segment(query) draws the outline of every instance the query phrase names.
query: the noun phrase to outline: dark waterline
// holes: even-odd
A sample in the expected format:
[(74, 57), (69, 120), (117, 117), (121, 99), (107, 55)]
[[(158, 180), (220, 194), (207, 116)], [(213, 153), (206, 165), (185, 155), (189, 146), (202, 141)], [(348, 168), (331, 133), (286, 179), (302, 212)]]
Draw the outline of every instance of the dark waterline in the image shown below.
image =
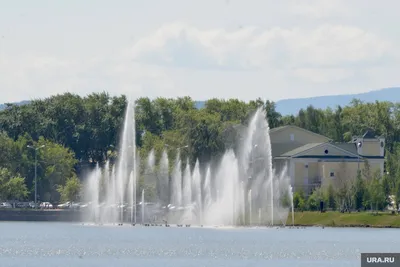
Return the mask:
[(276, 266), (280, 267), (295, 266), (305, 267), (342, 266), (360, 266), (360, 252), (397, 252), (400, 243), (399, 230), (393, 229), (331, 228), (307, 228), (303, 229), (273, 228), (269, 229), (245, 228), (186, 228), (146, 227), (125, 225), (121, 226), (98, 226), (67, 223), (9, 222), (1, 222), (0, 249), (0, 266), (107, 266), (157, 266), (172, 267), (227, 266), (231, 267), (240, 266)]

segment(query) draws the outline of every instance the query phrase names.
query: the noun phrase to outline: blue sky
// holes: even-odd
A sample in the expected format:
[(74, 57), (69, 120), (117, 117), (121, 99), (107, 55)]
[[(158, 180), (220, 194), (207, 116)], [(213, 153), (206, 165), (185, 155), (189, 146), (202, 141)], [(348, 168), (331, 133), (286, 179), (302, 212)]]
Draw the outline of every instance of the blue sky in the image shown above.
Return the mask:
[(36, 0), (0, 1), (0, 102), (9, 102), (39, 98), (67, 91), (84, 95), (91, 92), (107, 91), (111, 94), (129, 93), (135, 96), (170, 97), (188, 95), (199, 101), (213, 97), (224, 98), (234, 97), (247, 100), (259, 97), (275, 100), (288, 98), (363, 92), (375, 89), (400, 85), (400, 33), (398, 13), (400, 2), (395, 0), (376, 1), (354, 0), (350, 1), (338, 0), (190, 0), (117, 0), (113, 1), (97, 0), (70, 0), (66, 1)]

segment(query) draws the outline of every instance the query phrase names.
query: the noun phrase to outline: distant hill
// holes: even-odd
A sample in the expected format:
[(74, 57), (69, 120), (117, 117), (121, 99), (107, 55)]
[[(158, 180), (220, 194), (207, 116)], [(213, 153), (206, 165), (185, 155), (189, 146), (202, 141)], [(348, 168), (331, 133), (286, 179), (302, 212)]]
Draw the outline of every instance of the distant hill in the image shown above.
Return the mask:
[[(307, 98), (287, 99), (276, 101), (277, 111), (284, 115), (296, 115), (301, 108), (305, 108), (310, 105), (314, 106), (316, 108), (320, 108), (325, 109), (329, 107), (334, 108), (339, 105), (344, 106), (348, 105), (354, 98), (359, 99), (364, 102), (387, 101), (396, 102), (400, 102), (400, 87), (396, 87), (392, 88), (387, 88), (368, 92), (359, 94), (344, 95), (322, 96)], [(195, 101), (195, 106), (199, 109), (204, 108), (206, 101)], [(23, 101), (13, 104), (22, 105), (27, 104), (31, 101)], [(0, 110), (5, 109), (5, 104), (0, 104)]]
[(314, 106), (316, 108), (320, 108), (325, 109), (329, 107), (334, 108), (339, 105), (342, 106), (348, 105), (354, 98), (359, 99), (364, 102), (387, 101), (396, 102), (400, 102), (400, 87), (396, 87), (392, 88), (387, 88), (368, 92), (359, 94), (344, 95), (328, 96), (323, 96), (307, 98), (288, 99), (277, 101), (276, 104), (277, 111), (284, 115), (296, 115), (301, 108), (305, 108), (310, 105)]
[(207, 101), (195, 101), (195, 107), (198, 109), (204, 108), (205, 106), (205, 102)]
[[(17, 102), (11, 104), (22, 105), (28, 104), (31, 102), (29, 101), (20, 101), (22, 102)], [(2, 109), (6, 108), (6, 104), (0, 104), (0, 110), (4, 110)]]
[[(277, 111), (284, 115), (296, 115), (301, 108), (305, 108), (310, 105), (311, 105), (317, 108), (325, 109), (329, 107), (334, 108), (339, 105), (344, 106), (348, 105), (354, 98), (359, 99), (364, 102), (387, 101), (396, 102), (400, 102), (400, 87), (396, 87), (392, 88), (387, 88), (358, 94), (344, 95), (319, 96), (315, 97), (305, 98), (288, 99), (280, 100), (276, 102), (276, 107)], [(196, 108), (203, 108), (206, 101), (196, 101), (195, 104)]]

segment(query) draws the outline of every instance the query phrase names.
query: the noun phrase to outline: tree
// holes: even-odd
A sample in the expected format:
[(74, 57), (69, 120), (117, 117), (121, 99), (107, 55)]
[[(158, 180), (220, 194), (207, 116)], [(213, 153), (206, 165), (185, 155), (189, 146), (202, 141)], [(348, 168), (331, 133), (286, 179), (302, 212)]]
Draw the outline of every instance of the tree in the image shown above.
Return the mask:
[(24, 178), (19, 176), (20, 175), (14, 175), (8, 170), (4, 168), (0, 168), (0, 199), (9, 200), (21, 200), (26, 198), (28, 194), (28, 190)]
[(268, 122), (270, 128), (274, 128), (280, 126), (281, 124), (281, 119), (282, 117), (280, 113), (276, 111), (276, 106), (275, 102), (267, 100), (265, 104), (265, 109)]
[(360, 171), (358, 171), (355, 183), (353, 188), (354, 194), (353, 192), (354, 202), (355, 209), (359, 210), (363, 208), (363, 204), (366, 187)]
[[(386, 139), (386, 168), (388, 173), (382, 178), (381, 184), (385, 195), (397, 195), (397, 203), (400, 197), (400, 103), (381, 102), (367, 103), (355, 99), (348, 106), (324, 109), (319, 109), (312, 106), (305, 107), (296, 114), (282, 116), (276, 109), (275, 102), (258, 99), (246, 102), (236, 99), (211, 99), (207, 101), (204, 108), (197, 109), (193, 100), (189, 97), (174, 98), (160, 98), (153, 99), (141, 98), (135, 101), (136, 139), (140, 157), (145, 157), (152, 148), (156, 151), (156, 161), (158, 163), (166, 144), (172, 145), (168, 152), (173, 158), (176, 153), (172, 148), (189, 145), (181, 154), (182, 158), (188, 156), (192, 167), (197, 159), (202, 163), (211, 160), (216, 163), (227, 148), (232, 148), (238, 153), (237, 144), (240, 139), (240, 128), (246, 125), (256, 109), (261, 108), (265, 110), (271, 128), (283, 125), (296, 125), (331, 138), (335, 142), (351, 141), (354, 136), (360, 136), (369, 128)], [(8, 104), (0, 113), (0, 168), (6, 168), (15, 176), (24, 177), (27, 188), (33, 198), (34, 178), (34, 151), (26, 149), (27, 145), (45, 144), (47, 146), (38, 152), (38, 187), (40, 200), (55, 201), (60, 197), (57, 188), (65, 185), (67, 179), (75, 174), (80, 177), (84, 171), (111, 159), (112, 163), (117, 154), (116, 147), (121, 130), (127, 99), (125, 95), (113, 97), (104, 92), (91, 94), (83, 97), (69, 93), (51, 96), (44, 99), (37, 99), (23, 106)], [(350, 181), (356, 174), (343, 174), (337, 186), (328, 187), (324, 192), (329, 208), (343, 207), (350, 208), (364, 206), (370, 199), (372, 191), (365, 188), (362, 194), (362, 180), (366, 188), (372, 178), (370, 164), (366, 161), (361, 175), (363, 179)]]
[(352, 206), (352, 182), (350, 174), (347, 173), (346, 168), (344, 161), (342, 161), (339, 165), (338, 171), (336, 174), (336, 179), (335, 183), (336, 189), (336, 203), (338, 203), (340, 210), (350, 210)]
[(324, 197), (321, 188), (316, 188), (310, 196), (308, 197), (307, 202), (307, 206), (309, 210), (314, 211), (318, 210), (321, 201), (324, 201)]
[(59, 194), (57, 190), (58, 186), (66, 183), (67, 178), (72, 176), (75, 174), (74, 167), (77, 162), (73, 153), (73, 152), (63, 146), (49, 141), (41, 137), (35, 146), (44, 146), (38, 155), (38, 169), (39, 173), (38, 178), (38, 191), (42, 201), (59, 201)]
[(64, 201), (68, 201), (75, 202), (79, 199), (82, 187), (79, 179), (78, 179), (75, 175), (70, 178), (68, 178), (64, 186), (63, 185), (59, 185), (57, 189), (61, 196), (61, 200)]
[(293, 195), (293, 204), (294, 208), (300, 210), (304, 210), (306, 206), (306, 202), (305, 198), (304, 193), (301, 189), (300, 191), (296, 191)]
[(400, 202), (400, 179), (398, 179), (396, 184), (395, 193), (395, 197), (396, 207), (398, 211), (400, 208), (400, 204), (399, 206)]
[(382, 177), (381, 179), (379, 172), (375, 173), (371, 181), (369, 182), (368, 187), (368, 201), (371, 207), (371, 210), (376, 210), (376, 211), (384, 209), (387, 205), (387, 196), (385, 195), (384, 188), (382, 182)]
[(13, 158), (14, 154), (14, 141), (10, 138), (8, 137), (7, 133), (4, 132), (0, 132), (0, 166), (5, 166), (3, 167), (11, 168), (12, 164), (12, 161), (16, 159)]
[(334, 210), (336, 209), (336, 197), (334, 188), (332, 184), (333, 183), (329, 183), (328, 187), (325, 189), (324, 194), (324, 198), (326, 201), (326, 206), (331, 209)]
[(362, 173), (363, 175), (366, 180), (371, 180), (372, 176), (371, 171), (371, 169), (368, 159), (365, 159), (364, 162), (364, 168), (362, 169)]

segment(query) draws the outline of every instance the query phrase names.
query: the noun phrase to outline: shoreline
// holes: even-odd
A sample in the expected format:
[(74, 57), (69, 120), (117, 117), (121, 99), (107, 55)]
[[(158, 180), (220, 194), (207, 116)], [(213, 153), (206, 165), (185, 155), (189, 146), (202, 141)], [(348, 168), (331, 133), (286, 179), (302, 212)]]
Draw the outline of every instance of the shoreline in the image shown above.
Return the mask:
[[(356, 228), (400, 228), (400, 215), (396, 213), (394, 215), (390, 212), (378, 212), (378, 213), (366, 211), (361, 212), (343, 213), (335, 211), (330, 211), (321, 213), (316, 211), (312, 212), (308, 211), (302, 212), (294, 212), (294, 226), (309, 227), (325, 227)], [(288, 214), (287, 225), (292, 225), (292, 220), (291, 213)]]
[[(346, 228), (400, 228), (400, 215), (396, 213), (384, 212), (377, 213), (365, 212), (342, 213), (334, 211), (322, 212), (315, 212), (306, 211), (302, 212), (294, 212), (294, 223), (293, 225), (291, 212), (289, 212), (285, 227), (287, 228), (294, 227), (313, 227)], [(57, 222), (66, 222), (85, 223), (81, 220), (85, 217), (84, 211), (74, 210), (59, 210), (55, 209), (41, 210), (13, 209), (0, 209), (0, 222)], [(269, 228), (274, 227), (282, 227), (283, 225), (266, 226), (260, 225), (254, 225), (250, 226), (238, 225), (237, 228), (246, 227), (265, 227)], [(223, 226), (216, 226), (217, 228)]]

